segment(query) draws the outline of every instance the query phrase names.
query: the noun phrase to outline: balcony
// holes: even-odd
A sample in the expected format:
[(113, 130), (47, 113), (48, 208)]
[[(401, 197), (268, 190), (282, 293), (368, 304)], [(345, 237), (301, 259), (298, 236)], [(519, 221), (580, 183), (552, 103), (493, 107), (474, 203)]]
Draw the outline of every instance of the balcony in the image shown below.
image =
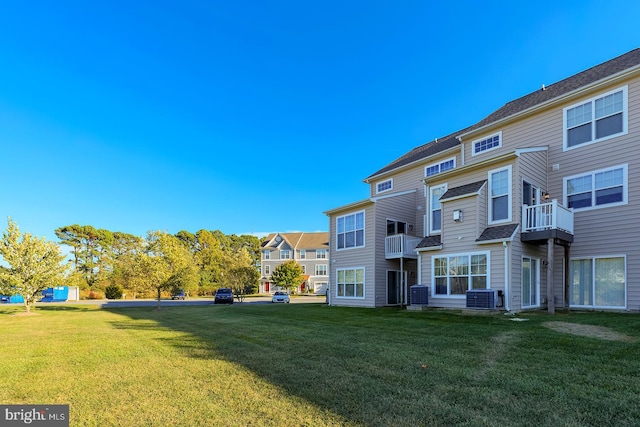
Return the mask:
[(417, 259), (417, 254), (415, 251), (416, 247), (422, 239), (418, 237), (410, 236), (403, 234), (396, 234), (398, 235), (387, 236), (385, 239), (385, 259), (393, 259), (406, 258)]
[(574, 224), (573, 209), (566, 208), (558, 204), (557, 199), (550, 202), (531, 206), (523, 205), (522, 210), (522, 228), (521, 241), (528, 242), (545, 241), (551, 238), (560, 239), (561, 242), (569, 243), (573, 242)]

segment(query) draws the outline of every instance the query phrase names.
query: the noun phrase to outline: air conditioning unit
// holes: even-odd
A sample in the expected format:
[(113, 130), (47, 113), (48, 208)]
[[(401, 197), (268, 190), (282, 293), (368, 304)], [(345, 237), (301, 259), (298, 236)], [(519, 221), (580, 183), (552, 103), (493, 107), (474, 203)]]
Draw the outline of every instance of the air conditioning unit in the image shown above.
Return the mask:
[(496, 290), (490, 289), (478, 289), (474, 290), (470, 290), (466, 292), (466, 307), (476, 309), (495, 309), (496, 306), (497, 294)]
[(429, 290), (429, 286), (425, 285), (414, 285), (410, 287), (410, 305), (428, 305)]

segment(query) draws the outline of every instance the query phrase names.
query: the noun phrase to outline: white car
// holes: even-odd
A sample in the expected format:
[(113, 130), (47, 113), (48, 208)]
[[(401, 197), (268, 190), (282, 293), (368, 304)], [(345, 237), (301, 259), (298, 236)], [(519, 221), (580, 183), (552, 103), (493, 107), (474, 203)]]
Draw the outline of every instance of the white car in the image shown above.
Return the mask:
[(290, 303), (290, 298), (288, 294), (284, 292), (280, 291), (276, 291), (278, 292), (275, 292), (272, 298), (272, 303)]

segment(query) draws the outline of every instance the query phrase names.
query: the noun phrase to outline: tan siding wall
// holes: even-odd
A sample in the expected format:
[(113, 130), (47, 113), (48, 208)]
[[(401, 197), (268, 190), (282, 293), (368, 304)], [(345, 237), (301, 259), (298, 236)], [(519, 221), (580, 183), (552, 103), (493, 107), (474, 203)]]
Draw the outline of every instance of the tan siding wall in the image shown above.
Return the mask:
[[(361, 307), (374, 307), (375, 295), (374, 289), (375, 279), (374, 273), (375, 247), (374, 228), (375, 220), (374, 205), (372, 204), (364, 208), (346, 212), (342, 212), (338, 215), (332, 215), (330, 219), (330, 250), (332, 262), (329, 263), (329, 279), (331, 295), (330, 300), (330, 304), (335, 305)], [(358, 212), (365, 211), (365, 247), (342, 250), (337, 250), (336, 244), (336, 231), (337, 217)], [(360, 268), (365, 267), (365, 298), (336, 298), (337, 279), (336, 270), (346, 268)]]
[[(385, 243), (387, 220), (401, 221), (414, 224), (416, 208), (416, 198), (423, 195), (416, 192), (383, 199), (376, 202), (375, 206), (376, 226), (376, 248), (375, 271), (375, 293), (376, 291), (375, 304), (378, 308), (387, 304), (387, 271), (391, 270), (396, 271), (400, 271), (400, 261), (396, 259), (390, 260), (386, 260), (385, 255)], [(403, 270), (409, 272), (407, 280), (409, 286), (416, 283), (416, 271), (417, 265), (415, 261), (411, 262), (403, 262)], [(415, 234), (410, 231), (409, 235)]]

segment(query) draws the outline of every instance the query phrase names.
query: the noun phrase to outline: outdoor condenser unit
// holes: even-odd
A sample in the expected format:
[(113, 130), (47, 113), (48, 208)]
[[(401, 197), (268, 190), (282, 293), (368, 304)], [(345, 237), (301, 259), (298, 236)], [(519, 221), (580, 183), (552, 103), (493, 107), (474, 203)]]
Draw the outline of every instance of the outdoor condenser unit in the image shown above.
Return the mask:
[(425, 285), (413, 285), (410, 289), (411, 294), (410, 295), (410, 305), (428, 305), (429, 290), (429, 286)]
[(497, 294), (496, 290), (490, 289), (478, 289), (474, 290), (470, 290), (466, 292), (466, 308), (483, 309), (495, 309), (496, 306)]

